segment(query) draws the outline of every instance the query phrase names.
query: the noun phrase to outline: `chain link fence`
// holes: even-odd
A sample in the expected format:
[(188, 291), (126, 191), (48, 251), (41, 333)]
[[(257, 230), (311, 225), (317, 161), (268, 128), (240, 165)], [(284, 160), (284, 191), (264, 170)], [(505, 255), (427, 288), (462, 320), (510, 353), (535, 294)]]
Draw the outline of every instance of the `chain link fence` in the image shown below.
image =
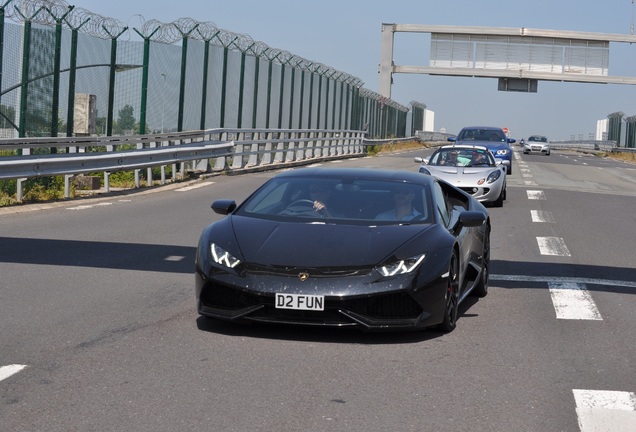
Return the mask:
[(10, 138), (21, 137), (103, 135), (130, 135), (221, 128), (271, 128), (365, 130), (371, 138), (400, 137), (407, 135), (406, 119), (408, 108), (364, 88), (359, 78), (254, 40), (247, 36), (218, 28), (214, 23), (182, 18), (170, 23), (148, 20), (138, 28), (129, 28), (123, 23), (68, 4), (61, 0), (0, 0), (0, 137)]

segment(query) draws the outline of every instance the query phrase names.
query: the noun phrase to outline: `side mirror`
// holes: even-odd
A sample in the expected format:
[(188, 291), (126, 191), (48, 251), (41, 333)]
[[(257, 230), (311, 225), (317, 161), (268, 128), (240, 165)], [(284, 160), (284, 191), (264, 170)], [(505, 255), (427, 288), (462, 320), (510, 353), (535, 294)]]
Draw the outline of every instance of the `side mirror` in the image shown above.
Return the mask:
[(217, 200), (212, 203), (211, 207), (214, 212), (222, 215), (226, 215), (232, 212), (237, 206), (235, 200), (230, 200), (224, 199), (226, 200)]
[(455, 227), (458, 230), (464, 227), (477, 227), (481, 226), (485, 223), (486, 219), (486, 215), (484, 213), (477, 211), (465, 211), (460, 214), (457, 223)]
[(457, 137), (448, 137), (447, 140), (448, 141), (452, 142), (456, 142)]
[(415, 163), (426, 164), (428, 164), (429, 160), (428, 158), (415, 157), (414, 160)]

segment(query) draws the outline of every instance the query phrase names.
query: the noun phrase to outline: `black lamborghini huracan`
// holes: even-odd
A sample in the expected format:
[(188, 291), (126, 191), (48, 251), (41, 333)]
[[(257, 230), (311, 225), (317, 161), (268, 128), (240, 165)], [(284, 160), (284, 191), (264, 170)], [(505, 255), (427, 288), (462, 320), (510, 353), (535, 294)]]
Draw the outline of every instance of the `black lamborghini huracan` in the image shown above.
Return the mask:
[(370, 169), (335, 169), (318, 167), (292, 170), (274, 176), (238, 206), (233, 200), (217, 200), (212, 205), (212, 210), (226, 217), (206, 227), (201, 234), (196, 256), (195, 282), (198, 313), (206, 317), (239, 322), (259, 322), (322, 326), (356, 326), (364, 330), (379, 330), (436, 327), (444, 332), (451, 332), (456, 326), (459, 305), (469, 293), (482, 297), (487, 294), (490, 256), (490, 220), (486, 209), (469, 195), (439, 179), (421, 173)]

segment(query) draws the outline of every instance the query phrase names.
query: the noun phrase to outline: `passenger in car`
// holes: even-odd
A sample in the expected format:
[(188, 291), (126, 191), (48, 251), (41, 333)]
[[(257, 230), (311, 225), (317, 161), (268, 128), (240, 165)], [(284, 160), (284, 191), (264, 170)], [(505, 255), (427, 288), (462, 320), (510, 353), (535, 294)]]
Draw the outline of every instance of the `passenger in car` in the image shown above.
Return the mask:
[(394, 204), (395, 208), (376, 215), (375, 220), (391, 221), (395, 220), (400, 221), (411, 221), (419, 218), (423, 215), (413, 207), (413, 201), (415, 197), (415, 192), (411, 187), (403, 185), (398, 185), (392, 191)]
[(454, 150), (447, 153), (446, 158), (445, 158), (439, 163), (442, 165), (452, 166), (456, 166), (459, 165), (458, 158), (457, 160), (458, 152)]

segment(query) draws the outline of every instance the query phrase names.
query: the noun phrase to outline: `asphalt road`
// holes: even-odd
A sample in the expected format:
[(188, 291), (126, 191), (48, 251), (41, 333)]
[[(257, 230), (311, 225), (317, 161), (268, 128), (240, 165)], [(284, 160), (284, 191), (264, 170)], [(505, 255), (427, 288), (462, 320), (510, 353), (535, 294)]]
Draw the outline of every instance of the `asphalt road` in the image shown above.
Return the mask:
[[(610, 430), (636, 431), (636, 419), (628, 401), (636, 401), (636, 253), (636, 166), (579, 154), (554, 152), (549, 156), (515, 154), (514, 173), (508, 180), (508, 198), (502, 208), (489, 208), (492, 220), (492, 278), (488, 297), (463, 303), (456, 331), (446, 335), (431, 331), (409, 333), (367, 334), (351, 330), (242, 326), (203, 320), (196, 315), (194, 292), (194, 252), (202, 227), (218, 218), (209, 207), (214, 198), (241, 199), (275, 173), (212, 177), (198, 184), (172, 186), (153, 191), (13, 209), (0, 209), (0, 430), (5, 431), (397, 431), (591, 431), (595, 420)], [(403, 153), (336, 162), (330, 165), (418, 170), (413, 158), (418, 152)], [(625, 408), (615, 408), (608, 399), (626, 397)]]

